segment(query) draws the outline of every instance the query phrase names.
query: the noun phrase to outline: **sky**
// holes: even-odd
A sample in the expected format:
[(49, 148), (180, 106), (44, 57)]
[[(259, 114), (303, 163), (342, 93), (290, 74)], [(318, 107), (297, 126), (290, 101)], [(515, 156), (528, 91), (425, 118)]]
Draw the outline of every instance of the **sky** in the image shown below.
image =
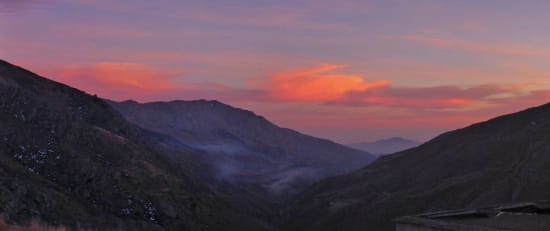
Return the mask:
[(369, 141), (396, 136), (425, 141), (441, 133), (550, 101), (550, 29), (550, 4), (542, 0), (513, 1), (509, 0), (447, 0), (389, 0), (371, 1), (335, 0), (256, 1), (236, 0), (156, 0), (0, 0), (0, 58), (52, 79), (102, 97), (117, 100), (133, 99), (140, 102), (202, 99), (216, 100), (255, 112), (282, 126), (342, 143)]

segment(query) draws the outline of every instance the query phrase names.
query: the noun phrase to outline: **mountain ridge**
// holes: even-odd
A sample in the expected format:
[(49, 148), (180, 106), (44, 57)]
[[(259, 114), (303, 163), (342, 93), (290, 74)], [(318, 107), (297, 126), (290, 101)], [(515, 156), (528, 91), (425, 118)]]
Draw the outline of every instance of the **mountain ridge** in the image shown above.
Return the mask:
[(238, 175), (244, 174), (252, 179), (251, 183), (262, 185), (277, 194), (293, 189), (292, 193), (299, 191), (308, 182), (312, 182), (324, 176), (339, 174), (364, 166), (374, 159), (370, 154), (348, 148), (329, 140), (306, 135), (290, 129), (277, 126), (265, 118), (251, 111), (238, 108), (217, 101), (201, 100), (185, 101), (181, 100), (165, 102), (139, 103), (135, 101), (126, 101), (120, 102), (106, 101), (121, 113), (131, 122), (148, 130), (163, 134), (173, 138), (185, 146), (194, 148), (211, 155), (208, 161), (215, 163), (219, 175), (231, 180), (243, 178)]
[(52, 81), (4, 61), (0, 61), (0, 165), (0, 213), (8, 223), (23, 224), (35, 218), (46, 224), (55, 226), (64, 225), (70, 229), (183, 230), (196, 230), (219, 229), (231, 227), (237, 229), (270, 230), (264, 222), (245, 216), (246, 212), (228, 203), (202, 183), (193, 172), (175, 166), (165, 157), (156, 151), (155, 146), (142, 134), (140, 129), (129, 123), (117, 112), (100, 99), (68, 86)]
[(550, 120), (550, 103), (515, 113), (501, 116), (460, 129), (445, 133), (418, 147), (383, 157), (366, 167), (347, 175), (332, 177), (322, 180), (306, 190), (295, 199), (286, 213), (287, 218), (283, 230), (362, 230), (366, 227), (381, 230), (393, 230), (391, 219), (406, 215), (443, 210), (481, 207), (490, 205), (515, 202), (545, 200), (550, 192), (550, 178), (543, 173), (550, 167)]

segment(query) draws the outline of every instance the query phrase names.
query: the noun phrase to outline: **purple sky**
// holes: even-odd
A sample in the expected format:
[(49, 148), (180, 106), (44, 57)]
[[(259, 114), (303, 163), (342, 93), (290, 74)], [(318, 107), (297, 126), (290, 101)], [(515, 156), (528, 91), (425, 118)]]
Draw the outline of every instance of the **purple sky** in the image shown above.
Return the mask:
[(550, 97), (550, 30), (546, 30), (550, 21), (550, 4), (544, 1), (355, 1), (244, 1), (120, 0), (114, 1), (92, 0), (0, 0), (0, 58), (32, 70), (40, 74), (104, 97), (118, 100), (135, 99), (141, 102), (178, 99), (215, 99), (262, 114), (279, 125), (344, 143), (398, 136), (424, 141), (444, 131), (547, 102)]

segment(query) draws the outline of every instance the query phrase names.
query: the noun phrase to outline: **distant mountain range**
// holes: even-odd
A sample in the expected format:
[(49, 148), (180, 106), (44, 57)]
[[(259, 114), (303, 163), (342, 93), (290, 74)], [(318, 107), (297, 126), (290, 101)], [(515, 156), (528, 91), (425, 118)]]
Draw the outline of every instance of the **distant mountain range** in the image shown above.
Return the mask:
[(370, 165), (354, 173), (322, 180), (306, 190), (290, 205), (286, 214), (287, 218), (283, 230), (320, 231), (353, 230), (395, 230), (392, 219), (400, 216), (448, 209), (477, 208), (496, 204), (526, 201), (548, 200), (550, 193), (550, 176), (547, 174), (550, 168), (550, 104), (500, 117), (441, 135), (434, 139), (418, 147), (394, 154), (382, 157)]
[(215, 101), (198, 100), (190, 101), (158, 102), (141, 104), (134, 101), (116, 102), (108, 102), (130, 122), (152, 132), (153, 136), (157, 138), (157, 142), (172, 150), (187, 150), (198, 154), (191, 159), (210, 167), (217, 178), (224, 181), (239, 184), (251, 184), (264, 188), (270, 193), (287, 197), (300, 191), (315, 181), (328, 176), (346, 173), (364, 166), (374, 160), (374, 156), (368, 153), (349, 148), (328, 140), (321, 139), (310, 136), (288, 129), (279, 127), (250, 111), (240, 109)]
[(349, 144), (348, 146), (357, 149), (365, 151), (379, 156), (382, 155), (390, 154), (405, 150), (419, 146), (422, 143), (411, 140), (398, 137), (392, 137), (394, 138), (384, 139), (372, 142), (365, 142)]

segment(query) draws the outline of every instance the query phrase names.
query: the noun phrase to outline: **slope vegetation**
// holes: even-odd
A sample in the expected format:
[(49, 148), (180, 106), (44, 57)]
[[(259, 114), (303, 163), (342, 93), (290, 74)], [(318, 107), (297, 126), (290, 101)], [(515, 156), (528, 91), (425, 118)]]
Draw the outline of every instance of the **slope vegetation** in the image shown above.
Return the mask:
[(100, 99), (64, 85), (49, 80), (0, 60), (0, 212), (8, 223), (23, 224), (37, 218), (46, 225), (89, 229), (108, 230), (113, 229), (134, 230), (268, 230), (262, 223), (246, 216), (240, 211), (221, 199), (191, 171), (180, 165), (174, 166), (167, 158), (156, 152), (156, 148), (146, 139), (141, 130), (128, 123)]
[(394, 230), (391, 219), (400, 216), (432, 211), (473, 207), (481, 207), (494, 204), (548, 199), (550, 194), (550, 148), (550, 105), (545, 105), (513, 114), (504, 116), (444, 134), (416, 148), (380, 158), (372, 164), (351, 174), (329, 178), (314, 185), (299, 196), (290, 207), (286, 214), (287, 220), (283, 226), (285, 230)]

